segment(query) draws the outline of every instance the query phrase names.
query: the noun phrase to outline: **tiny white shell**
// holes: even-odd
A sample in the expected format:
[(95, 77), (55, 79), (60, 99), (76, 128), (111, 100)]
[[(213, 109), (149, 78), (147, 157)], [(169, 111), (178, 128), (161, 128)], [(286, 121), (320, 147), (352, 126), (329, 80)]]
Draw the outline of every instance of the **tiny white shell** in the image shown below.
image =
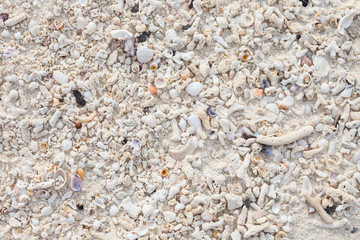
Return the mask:
[(252, 15), (248, 14), (242, 14), (240, 17), (240, 26), (245, 28), (248, 27), (253, 24), (254, 20), (254, 17)]
[(199, 82), (193, 82), (189, 84), (186, 88), (186, 92), (191, 95), (193, 96), (197, 96), (201, 91), (203, 86), (203, 84)]
[(155, 84), (156, 88), (161, 89), (166, 87), (167, 85), (167, 81), (165, 79), (161, 78), (156, 78), (154, 82), (154, 86)]

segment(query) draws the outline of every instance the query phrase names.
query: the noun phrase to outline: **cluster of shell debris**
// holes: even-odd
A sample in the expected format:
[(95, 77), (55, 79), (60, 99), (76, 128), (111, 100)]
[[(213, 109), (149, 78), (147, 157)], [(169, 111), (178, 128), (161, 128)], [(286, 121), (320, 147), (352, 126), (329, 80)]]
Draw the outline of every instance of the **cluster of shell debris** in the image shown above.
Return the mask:
[[(0, 6), (0, 168), (0, 239), (101, 239), (105, 240), (130, 239), (304, 239), (295, 235), (301, 227), (297, 222), (327, 231), (344, 230), (355, 236), (357, 229), (349, 219), (358, 214), (360, 173), (360, 69), (360, 5), (354, 1), (328, 0), (238, 0), (108, 0), (104, 1), (84, 0), (68, 1), (56, 0), (2, 0)], [(305, 218), (298, 218), (304, 212)]]

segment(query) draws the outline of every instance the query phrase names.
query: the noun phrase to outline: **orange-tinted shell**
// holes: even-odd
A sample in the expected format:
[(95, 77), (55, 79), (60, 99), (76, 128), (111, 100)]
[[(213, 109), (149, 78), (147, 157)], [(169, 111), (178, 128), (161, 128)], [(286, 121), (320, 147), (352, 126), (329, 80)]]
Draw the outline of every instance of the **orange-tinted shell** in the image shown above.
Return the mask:
[(85, 173), (83, 169), (81, 169), (83, 168), (79, 169), (75, 172), (80, 176), (81, 180), (83, 180), (85, 176)]
[(155, 86), (151, 85), (149, 86), (148, 87), (148, 88), (151, 94), (156, 94), (157, 90)]
[(168, 173), (166, 169), (163, 169), (161, 172), (161, 176), (163, 177), (167, 176)]

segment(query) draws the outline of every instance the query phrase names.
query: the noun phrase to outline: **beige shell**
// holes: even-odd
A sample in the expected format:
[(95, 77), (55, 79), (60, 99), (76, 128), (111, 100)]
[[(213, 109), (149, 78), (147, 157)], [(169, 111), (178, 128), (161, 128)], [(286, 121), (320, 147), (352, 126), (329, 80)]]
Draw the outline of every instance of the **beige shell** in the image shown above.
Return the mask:
[(63, 188), (65, 185), (67, 181), (67, 175), (63, 169), (59, 168), (56, 172), (54, 176), (55, 181), (54, 186), (55, 190), (59, 190)]

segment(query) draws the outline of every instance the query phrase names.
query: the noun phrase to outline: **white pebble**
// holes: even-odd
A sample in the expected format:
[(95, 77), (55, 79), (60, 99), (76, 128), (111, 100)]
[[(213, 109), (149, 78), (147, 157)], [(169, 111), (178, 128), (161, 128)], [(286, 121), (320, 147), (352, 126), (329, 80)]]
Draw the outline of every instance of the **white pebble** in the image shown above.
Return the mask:
[(146, 63), (150, 61), (153, 57), (153, 50), (152, 50), (145, 46), (142, 46), (138, 48), (136, 54), (137, 56), (137, 60), (141, 63)]
[(54, 71), (53, 76), (56, 81), (60, 84), (63, 84), (68, 82), (68, 77), (61, 72), (59, 71)]
[(67, 151), (71, 149), (72, 147), (72, 141), (70, 139), (66, 139), (62, 141), (62, 149), (65, 151)]
[(149, 127), (154, 128), (156, 125), (156, 118), (153, 114), (149, 114), (146, 119), (146, 123)]
[(119, 208), (115, 205), (112, 205), (110, 208), (109, 212), (110, 216), (114, 216), (119, 212)]
[(203, 84), (199, 82), (193, 82), (189, 84), (186, 88), (186, 92), (191, 95), (193, 96), (197, 96), (200, 92), (202, 90)]

